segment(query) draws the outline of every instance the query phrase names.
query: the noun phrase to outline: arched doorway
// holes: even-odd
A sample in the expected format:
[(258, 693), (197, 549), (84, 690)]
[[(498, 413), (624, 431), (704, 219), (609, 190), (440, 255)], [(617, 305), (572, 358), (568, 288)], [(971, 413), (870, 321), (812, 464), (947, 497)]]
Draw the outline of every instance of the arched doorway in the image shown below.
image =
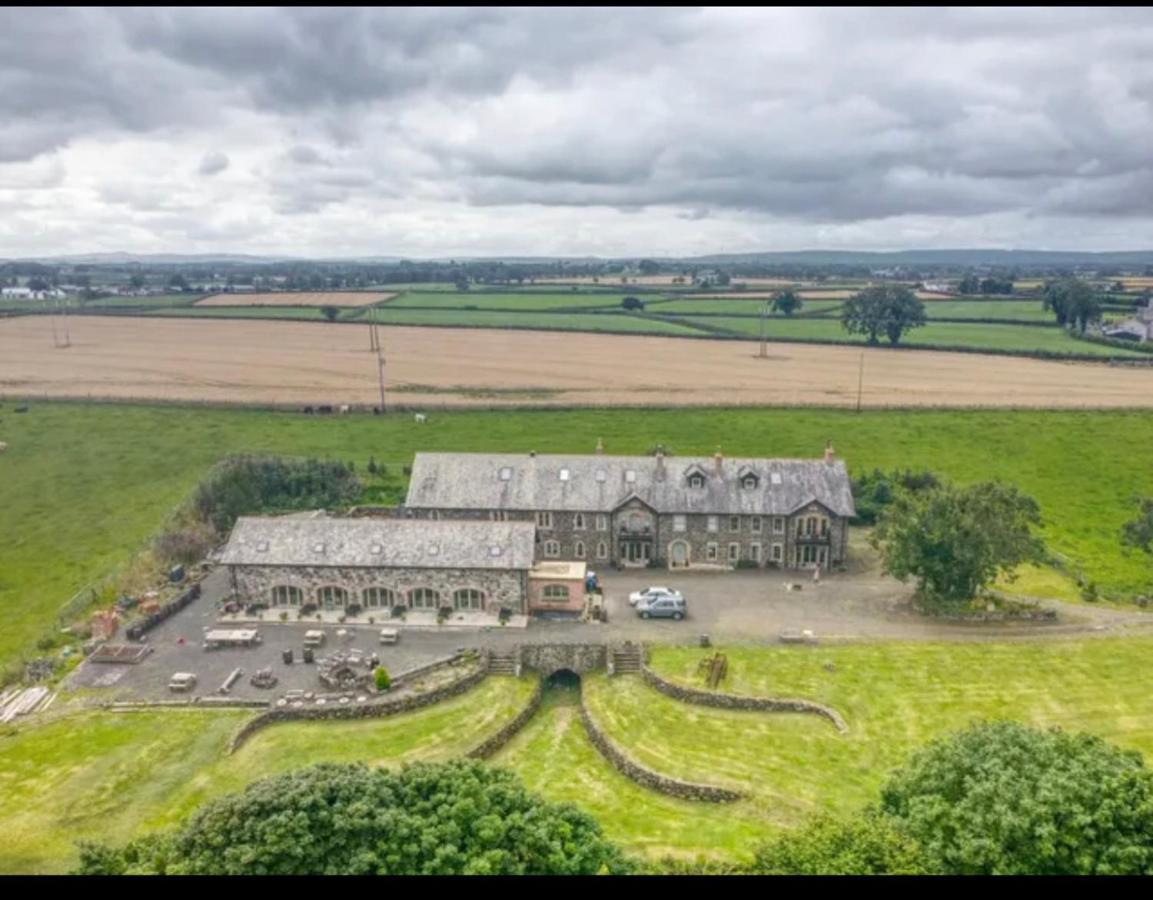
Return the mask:
[(687, 568), (690, 563), (690, 550), (688, 542), (683, 540), (677, 540), (670, 543), (669, 548), (669, 562), (670, 568)]
[(581, 677), (574, 671), (566, 668), (557, 670), (547, 677), (545, 681), (545, 687), (548, 689), (557, 689), (575, 691), (579, 692), (581, 683)]

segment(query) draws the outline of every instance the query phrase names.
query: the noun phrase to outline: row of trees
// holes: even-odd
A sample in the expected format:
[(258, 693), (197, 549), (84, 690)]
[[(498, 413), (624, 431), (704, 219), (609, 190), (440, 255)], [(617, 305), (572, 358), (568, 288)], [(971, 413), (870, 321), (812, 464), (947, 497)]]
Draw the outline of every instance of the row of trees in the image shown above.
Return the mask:
[(757, 846), (752, 863), (725, 867), (643, 863), (629, 858), (604, 836), (600, 823), (571, 804), (554, 804), (526, 790), (514, 773), (472, 761), (411, 765), (396, 773), (357, 765), (324, 764), (258, 781), (241, 793), (212, 800), (172, 832), (149, 835), (121, 847), (82, 844), (78, 874), (484, 874), (495, 875), (721, 871), (763, 874), (1153, 874), (1153, 776), (1137, 751), (1121, 750), (1092, 735), (1039, 730), (1011, 722), (981, 723), (928, 744), (887, 780), (874, 804), (849, 819), (820, 818)]

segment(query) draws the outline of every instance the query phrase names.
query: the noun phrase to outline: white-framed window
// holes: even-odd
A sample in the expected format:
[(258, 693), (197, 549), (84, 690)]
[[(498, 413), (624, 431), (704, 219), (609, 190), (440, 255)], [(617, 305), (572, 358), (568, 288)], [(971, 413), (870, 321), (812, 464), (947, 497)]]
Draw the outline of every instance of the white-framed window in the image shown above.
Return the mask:
[(710, 542), (706, 544), (706, 561), (716, 561), (718, 557), (718, 544), (714, 542)]
[(415, 609), (434, 609), (439, 607), (440, 601), (440, 596), (438, 592), (430, 588), (422, 588), (413, 588), (408, 592), (409, 606)]
[(708, 532), (717, 532), (719, 528), (718, 517), (714, 515), (711, 515), (707, 517), (706, 527)]
[(688, 479), (688, 484), (690, 488), (699, 489), (705, 487), (705, 480), (704, 476), (698, 473), (692, 473)]
[(731, 562), (735, 562), (739, 560), (740, 556), (740, 544), (736, 542), (731, 542), (728, 546), (728, 560)]
[(574, 556), (578, 558), (584, 558), (586, 554), (585, 544), (581, 541), (577, 541), (574, 546)]
[(773, 520), (773, 532), (776, 534), (784, 534), (786, 527), (786, 521), (784, 517), (777, 516)]
[(536, 512), (536, 520), (537, 526), (543, 529), (553, 529), (553, 516), (552, 512)]
[(440, 520), (441, 516), (439, 510), (431, 510), (429, 513), (429, 519), (435, 521)]
[(740, 532), (740, 516), (729, 516), (729, 532)]
[(585, 530), (586, 526), (584, 513), (575, 513), (573, 519), (573, 530)]
[(560, 543), (554, 540), (544, 541), (544, 556), (552, 558), (556, 558), (560, 556)]
[(288, 606), (297, 607), (303, 604), (303, 592), (301, 588), (289, 585), (279, 585), (273, 587), (271, 591), (271, 602), (272, 606)]
[(747, 490), (756, 489), (758, 481), (755, 475), (746, 475), (742, 480), (742, 487)]
[(386, 588), (374, 587), (363, 589), (362, 596), (363, 607), (370, 609), (382, 608), (389, 609), (396, 604), (396, 598), (394, 592)]
[(608, 544), (604, 541), (600, 541), (597, 545), (597, 551), (596, 553), (597, 559), (603, 560), (608, 558)]
[(801, 547), (802, 556), (801, 560), (802, 564), (815, 564), (818, 560), (818, 547), (811, 544), (806, 544)]
[(484, 610), (485, 593), (477, 589), (469, 588), (457, 589), (453, 594), (453, 605), (456, 610)]
[(759, 543), (751, 543), (749, 546), (749, 559), (755, 563), (760, 563), (762, 554), (762, 545)]
[(607, 515), (601, 514), (596, 514), (596, 531), (607, 531), (609, 527), (609, 520)]
[(681, 513), (673, 516), (673, 528), (674, 532), (685, 532), (687, 525), (687, 517)]
[(824, 518), (820, 519), (820, 537), (828, 537), (829, 531), (829, 520)]
[(490, 512), (489, 515), (490, 520), (495, 521), (508, 521), (508, 512), (501, 510), (495, 510)]
[(544, 586), (542, 593), (542, 600), (549, 602), (567, 602), (571, 598), (568, 585), (552, 584)]
[(782, 562), (784, 557), (783, 544), (778, 543), (774, 543), (771, 548), (771, 559), (776, 562)]
[(754, 516), (750, 518), (750, 524), (752, 533), (758, 534), (762, 532), (763, 528), (763, 519), (759, 516)]

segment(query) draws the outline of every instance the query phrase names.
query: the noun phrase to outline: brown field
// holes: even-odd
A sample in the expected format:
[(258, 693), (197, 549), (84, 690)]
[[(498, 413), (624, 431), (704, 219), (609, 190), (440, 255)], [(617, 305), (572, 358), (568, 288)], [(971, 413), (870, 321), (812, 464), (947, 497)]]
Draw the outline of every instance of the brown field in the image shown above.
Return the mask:
[(1124, 277), (1119, 279), (1123, 284), (1127, 290), (1141, 291), (1147, 288), (1153, 288), (1153, 277), (1143, 276), (1138, 276), (1134, 277)]
[(396, 293), (341, 291), (331, 292), (278, 292), (256, 293), (235, 293), (217, 294), (198, 301), (194, 306), (231, 307), (256, 306), (293, 307), (319, 307), (323, 306), (350, 307), (365, 306), (392, 298)]
[[(771, 343), (768, 359), (757, 359), (758, 343), (660, 337), (406, 327), (382, 328), (392, 402), (423, 406), (604, 404), (609, 405), (852, 405), (856, 399), (858, 367), (864, 352), (864, 406), (1153, 407), (1153, 369), (953, 353)], [(29, 316), (0, 321), (0, 395), (120, 398), (274, 404), (337, 403), (371, 405), (377, 402), (376, 355), (369, 351), (368, 326), (278, 321), (76, 317), (70, 324), (72, 347), (54, 350), (48, 318)]]

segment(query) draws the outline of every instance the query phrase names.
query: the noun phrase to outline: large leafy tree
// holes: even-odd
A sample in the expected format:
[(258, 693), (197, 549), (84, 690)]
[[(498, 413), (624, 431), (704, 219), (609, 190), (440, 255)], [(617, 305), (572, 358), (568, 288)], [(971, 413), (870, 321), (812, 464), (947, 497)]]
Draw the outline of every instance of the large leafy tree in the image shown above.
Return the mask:
[(1101, 307), (1097, 296), (1093, 289), (1084, 280), (1073, 278), (1066, 278), (1046, 283), (1043, 290), (1043, 306), (1053, 312), (1059, 325), (1076, 328), (1083, 334), (1088, 324), (1101, 318)]
[(782, 835), (762, 845), (756, 850), (752, 871), (757, 874), (845, 875), (924, 874), (929, 872), (922, 853), (916, 843), (898, 830), (890, 820), (875, 814), (867, 814), (846, 820), (818, 817), (802, 828)]
[(882, 788), (881, 809), (921, 846), (933, 870), (948, 874), (1153, 874), (1153, 777), (1138, 752), (1119, 749), (1092, 735), (1038, 730), (1016, 722), (984, 723), (924, 747)]
[(842, 326), (850, 333), (864, 334), (870, 344), (878, 343), (880, 335), (885, 335), (892, 345), (896, 345), (907, 330), (926, 325), (924, 306), (910, 289), (897, 285), (882, 285), (867, 288), (846, 301), (842, 309)]
[(1139, 510), (1135, 518), (1124, 524), (1122, 528), (1122, 543), (1127, 546), (1140, 549), (1147, 553), (1153, 553), (1153, 498), (1144, 498), (1138, 501)]
[(92, 844), (82, 848), (79, 874), (118, 874), (128, 871), (155, 871), (177, 874), (591, 874), (625, 870), (623, 856), (602, 836), (599, 823), (572, 805), (550, 803), (526, 790), (515, 774), (470, 760), (439, 764), (418, 764), (393, 773), (360, 765), (323, 764), (255, 782), (244, 791), (209, 802), (170, 837), (139, 842), (119, 850)]
[(917, 578), (920, 595), (928, 600), (954, 602), (972, 600), (1000, 574), (1010, 573), (1022, 563), (1040, 560), (1043, 550), (1042, 542), (1032, 531), (1040, 522), (1039, 506), (1033, 499), (1000, 482), (985, 482), (966, 487), (942, 485), (915, 493), (901, 489), (880, 515), (871, 542), (881, 550), (885, 572), (899, 579)]
[(785, 290), (775, 293), (771, 302), (771, 308), (774, 313), (778, 312), (782, 313), (786, 316), (791, 316), (802, 307), (803, 302), (799, 295), (793, 290)]

